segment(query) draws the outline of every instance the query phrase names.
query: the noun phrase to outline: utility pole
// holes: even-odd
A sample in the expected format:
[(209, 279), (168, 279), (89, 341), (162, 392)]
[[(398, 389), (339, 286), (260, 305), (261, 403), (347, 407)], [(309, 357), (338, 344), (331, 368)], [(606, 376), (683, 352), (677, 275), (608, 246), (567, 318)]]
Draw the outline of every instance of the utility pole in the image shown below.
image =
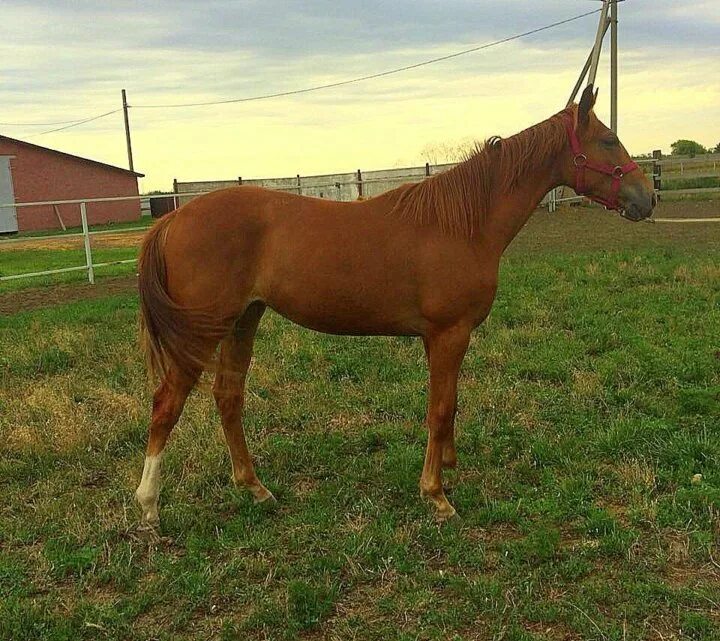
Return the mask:
[(611, 24), (611, 51), (610, 55), (611, 77), (611, 124), (610, 129), (617, 134), (618, 122), (618, 70), (617, 47), (618, 15), (617, 0), (611, 0), (611, 14), (610, 18)]
[(134, 171), (134, 167), (132, 151), (130, 132), (127, 100), (126, 95), (126, 90), (122, 88), (122, 100), (124, 119), (128, 159), (128, 163), (130, 171)]
[[(582, 84), (584, 81), (592, 62), (595, 49), (593, 48), (590, 52), (584, 66), (567, 102), (566, 106), (570, 106), (574, 101)], [(610, 23), (608, 19), (604, 25), (602, 38), (604, 38)]]
[(588, 84), (594, 85), (596, 77), (600, 54), (601, 52), (603, 39), (608, 18), (609, 0), (603, 0), (603, 6), (600, 13), (600, 18), (597, 31), (595, 43), (591, 60), (591, 64), (588, 77)]

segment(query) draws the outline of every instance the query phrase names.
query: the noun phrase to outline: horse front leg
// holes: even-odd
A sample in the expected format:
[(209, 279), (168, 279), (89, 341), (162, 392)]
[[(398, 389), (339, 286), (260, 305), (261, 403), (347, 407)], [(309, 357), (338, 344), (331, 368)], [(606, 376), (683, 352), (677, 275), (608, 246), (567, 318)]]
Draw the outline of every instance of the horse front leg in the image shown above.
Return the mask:
[[(451, 426), (450, 435), (442, 447), (442, 468), (455, 468), (457, 465), (457, 457), (454, 436), (454, 420)], [(423, 343), (425, 350), (426, 358), (429, 363), (429, 352), (428, 341), (424, 339)]]
[(455, 510), (445, 496), (442, 483), (442, 467), (454, 466), (456, 461), (453, 429), (457, 403), (457, 381), (460, 367), (469, 343), (470, 327), (457, 326), (429, 333), (424, 339), (430, 373), (427, 416), (428, 440), (425, 461), (420, 481), (421, 494), (435, 505), (437, 518), (443, 521), (455, 515)]

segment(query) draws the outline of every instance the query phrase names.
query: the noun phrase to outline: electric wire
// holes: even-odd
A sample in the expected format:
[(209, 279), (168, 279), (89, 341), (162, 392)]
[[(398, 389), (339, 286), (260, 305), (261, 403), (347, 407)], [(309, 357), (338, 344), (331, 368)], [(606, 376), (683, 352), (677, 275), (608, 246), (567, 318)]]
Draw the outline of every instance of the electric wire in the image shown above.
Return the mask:
[(175, 108), (206, 106), (255, 101), (301, 94), (326, 89), (338, 87), (391, 75), (462, 56), (531, 35), (598, 13), (603, 9), (598, 9), (590, 11), (528, 31), (450, 54), (408, 65), (376, 73), (341, 81), (299, 89), (239, 98), (202, 102), (188, 103), (154, 104), (134, 104), (128, 106), (138, 109)]
[(79, 122), (84, 119), (75, 119), (71, 120), (50, 122), (0, 122), (0, 126), (50, 126), (70, 124)]
[(60, 127), (33, 134), (29, 136), (25, 136), (25, 138), (33, 138), (56, 132), (62, 131), (68, 129), (84, 124), (104, 118), (108, 116), (119, 112), (123, 110), (122, 108), (118, 108), (83, 120), (73, 122), (75, 124), (70, 124)]

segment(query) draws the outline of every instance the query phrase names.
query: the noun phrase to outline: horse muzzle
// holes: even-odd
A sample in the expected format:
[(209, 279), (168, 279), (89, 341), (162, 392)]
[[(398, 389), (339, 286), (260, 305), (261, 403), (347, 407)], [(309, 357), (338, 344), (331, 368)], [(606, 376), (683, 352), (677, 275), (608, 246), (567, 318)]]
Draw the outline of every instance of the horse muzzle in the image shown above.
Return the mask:
[(626, 186), (628, 187), (623, 186), (620, 193), (620, 212), (623, 217), (634, 222), (642, 221), (651, 217), (657, 202), (657, 196), (653, 190), (649, 190), (641, 185)]

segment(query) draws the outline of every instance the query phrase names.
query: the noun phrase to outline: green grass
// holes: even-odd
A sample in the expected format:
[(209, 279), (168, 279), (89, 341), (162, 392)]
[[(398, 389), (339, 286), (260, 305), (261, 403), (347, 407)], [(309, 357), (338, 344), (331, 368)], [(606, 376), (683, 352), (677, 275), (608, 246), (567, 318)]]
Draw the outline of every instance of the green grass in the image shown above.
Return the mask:
[[(21, 245), (17, 250), (15, 243), (7, 243), (3, 246), (4, 239), (0, 237), (0, 277), (19, 274), (37, 272), (63, 268), (84, 266), (86, 261), (82, 238), (67, 239), (62, 242), (74, 244), (73, 248), (59, 249), (48, 247), (29, 249)], [(23, 289), (52, 286), (59, 284), (87, 282), (87, 271), (74, 271), (70, 272), (0, 282), (0, 294)], [(138, 247), (123, 247), (93, 246), (92, 251), (94, 264), (136, 258), (138, 254)], [(139, 220), (120, 223), (111, 223), (93, 226), (92, 231), (110, 230), (115, 231), (140, 227), (149, 227), (156, 221), (150, 217), (143, 217)], [(135, 274), (136, 268), (134, 264), (97, 267), (95, 273), (96, 280), (111, 276)], [(67, 232), (56, 230), (23, 232), (14, 236), (30, 240), (37, 238), (55, 237), (82, 232), (81, 228), (68, 228)]]
[[(85, 251), (80, 242), (79, 248), (65, 249), (28, 249), (8, 251), (0, 251), (0, 276), (4, 276), (86, 265)], [(63, 283), (87, 281), (86, 271), (76, 271), (0, 282), (0, 293), (4, 292)], [(139, 247), (99, 247), (92, 250), (93, 264), (137, 258)], [(96, 267), (96, 277), (101, 278), (107, 276), (134, 273), (137, 268), (135, 264)]]
[(716, 188), (720, 187), (720, 177), (690, 177), (686, 178), (680, 177), (675, 178), (663, 179), (662, 184), (662, 190), (707, 188)]
[(550, 240), (536, 253), (523, 239), (504, 262), (498, 299), (488, 322), (475, 332), (461, 377), (458, 422), (459, 471), (446, 474), (450, 498), (463, 520), (439, 527), (419, 498), (417, 484), (424, 452), (425, 367), (422, 346), (415, 339), (343, 338), (311, 333), (269, 313), (261, 324), (248, 394), (246, 430), (259, 475), (279, 499), (276, 507), (258, 507), (230, 485), (228, 459), (214, 405), (207, 392), (194, 392), (167, 450), (161, 497), (164, 541), (153, 547), (132, 534), (140, 513), (132, 498), (140, 473), (151, 401), (136, 340), (137, 302), (131, 294), (0, 318), (0, 440), (0, 638), (5, 639), (458, 639), (720, 639), (720, 352), (720, 274), (717, 251), (656, 246), (639, 249), (587, 249), (573, 236), (574, 251), (555, 251)]

